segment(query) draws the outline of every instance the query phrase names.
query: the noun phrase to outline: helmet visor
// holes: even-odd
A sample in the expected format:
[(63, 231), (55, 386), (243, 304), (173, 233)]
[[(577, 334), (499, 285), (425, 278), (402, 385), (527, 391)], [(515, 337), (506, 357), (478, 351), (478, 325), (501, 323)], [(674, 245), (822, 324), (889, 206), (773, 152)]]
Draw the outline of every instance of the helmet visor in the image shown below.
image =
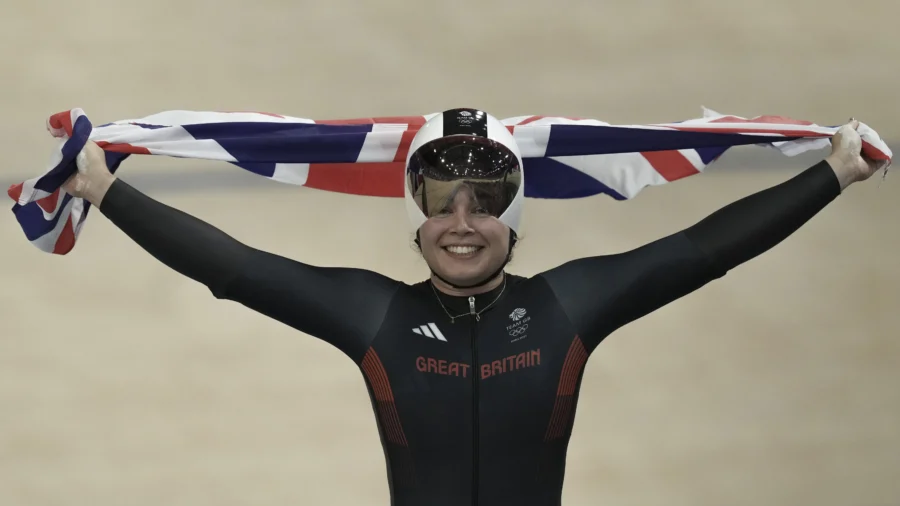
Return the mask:
[(428, 219), (454, 209), (459, 196), (464, 195), (466, 204), (470, 212), (489, 215), (499, 218), (508, 208), (517, 194), (522, 181), (521, 168), (514, 153), (503, 145), (486, 138), (461, 135), (440, 138), (424, 145), (413, 154), (407, 168), (406, 183), (418, 207)]

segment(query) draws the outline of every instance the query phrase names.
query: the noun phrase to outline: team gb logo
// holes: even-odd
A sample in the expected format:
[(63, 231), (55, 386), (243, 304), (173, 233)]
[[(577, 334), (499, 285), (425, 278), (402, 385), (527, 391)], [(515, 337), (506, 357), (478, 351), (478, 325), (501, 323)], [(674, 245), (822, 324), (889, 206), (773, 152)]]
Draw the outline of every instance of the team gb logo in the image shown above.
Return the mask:
[(526, 316), (526, 310), (522, 308), (516, 308), (511, 314), (510, 312), (509, 318), (514, 321), (518, 321), (522, 319), (522, 318)]

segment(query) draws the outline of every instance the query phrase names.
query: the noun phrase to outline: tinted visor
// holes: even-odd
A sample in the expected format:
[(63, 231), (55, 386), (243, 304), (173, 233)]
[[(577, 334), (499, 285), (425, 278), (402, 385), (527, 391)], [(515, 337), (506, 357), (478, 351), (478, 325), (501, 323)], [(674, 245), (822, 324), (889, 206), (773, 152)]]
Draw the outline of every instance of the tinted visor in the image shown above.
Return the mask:
[(425, 216), (429, 218), (442, 212), (451, 205), (463, 189), (468, 198), (470, 211), (485, 212), (495, 217), (500, 217), (513, 201), (521, 184), (521, 168), (514, 153), (503, 145), (481, 137), (457, 135), (441, 138), (423, 145), (411, 158), (407, 170), (407, 183), (416, 203)]

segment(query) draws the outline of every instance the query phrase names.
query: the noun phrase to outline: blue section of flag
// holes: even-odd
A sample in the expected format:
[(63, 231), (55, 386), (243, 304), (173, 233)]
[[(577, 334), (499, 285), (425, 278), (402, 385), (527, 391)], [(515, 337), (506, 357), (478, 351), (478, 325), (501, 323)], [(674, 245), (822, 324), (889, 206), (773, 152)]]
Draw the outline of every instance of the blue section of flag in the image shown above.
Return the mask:
[[(739, 134), (650, 129), (584, 125), (553, 125), (550, 129), (550, 135), (545, 156), (551, 157), (675, 150), (684, 149), (727, 148), (740, 145), (771, 143), (774, 138), (770, 135)], [(778, 141), (796, 140), (803, 137), (790, 137), (778, 136)]]
[(597, 180), (578, 170), (561, 162), (548, 158), (531, 158), (524, 161), (525, 187), (525, 196), (533, 198), (558, 199), (570, 199), (605, 194), (617, 200), (625, 200), (625, 197)]
[(372, 124), (358, 125), (331, 125), (284, 123), (242, 122), (195, 124), (182, 126), (189, 134), (197, 140), (205, 139), (214, 140), (231, 155), (240, 162), (315, 163), (351, 163), (356, 161), (368, 135), (372, 130)]
[(55, 214), (50, 218), (45, 218), (43, 209), (34, 202), (25, 206), (14, 206), (13, 211), (16, 218), (23, 230), (26, 237), (29, 241), (33, 241), (53, 231), (61, 219), (67, 219), (67, 215), (61, 211), (73, 199), (72, 195), (64, 194), (62, 200)]

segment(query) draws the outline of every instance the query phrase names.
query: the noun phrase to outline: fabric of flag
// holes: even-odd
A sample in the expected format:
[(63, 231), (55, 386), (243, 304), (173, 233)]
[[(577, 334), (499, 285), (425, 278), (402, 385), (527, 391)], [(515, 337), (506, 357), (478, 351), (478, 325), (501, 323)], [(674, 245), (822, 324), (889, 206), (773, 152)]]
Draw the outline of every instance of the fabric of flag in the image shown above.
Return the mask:
[[(171, 110), (138, 119), (122, 120), (95, 127), (80, 108), (51, 115), (46, 129), (59, 140), (44, 174), (9, 187), (8, 194), (15, 202), (12, 210), (27, 239), (44, 253), (65, 254), (72, 250), (90, 210), (90, 204), (63, 191), (60, 186), (77, 170), (75, 158), (89, 139), (104, 149), (108, 166), (114, 173), (130, 155), (157, 155), (228, 162), (253, 173), (281, 182), (335, 192), (371, 196), (402, 197), (406, 156), (413, 137), (425, 121), (438, 114), (337, 120), (315, 120), (257, 112), (218, 112)], [(789, 156), (830, 146), (830, 137), (839, 129), (778, 116), (761, 116), (748, 119), (705, 110), (701, 118), (671, 123), (636, 125), (614, 125), (594, 119), (542, 116), (519, 116), (502, 120), (515, 137), (523, 156), (526, 198), (567, 199), (603, 194), (619, 200), (631, 199), (645, 187), (660, 185), (702, 172), (729, 148), (745, 144), (772, 147)], [(893, 154), (876, 132), (863, 123), (859, 127), (864, 154), (889, 166)]]

